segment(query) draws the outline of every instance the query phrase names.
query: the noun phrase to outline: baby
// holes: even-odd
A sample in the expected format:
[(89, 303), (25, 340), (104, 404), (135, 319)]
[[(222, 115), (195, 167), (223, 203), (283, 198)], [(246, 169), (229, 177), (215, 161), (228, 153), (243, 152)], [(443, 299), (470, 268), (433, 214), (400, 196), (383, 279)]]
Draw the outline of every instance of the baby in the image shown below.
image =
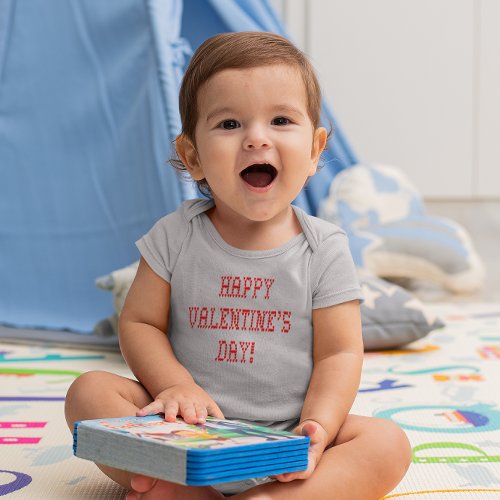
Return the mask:
[(410, 446), (404, 433), (389, 421), (349, 414), (359, 385), (363, 354), (359, 302), (362, 298), (346, 237), (341, 228), (308, 215), (291, 204), (317, 167), (328, 136), (320, 122), (321, 95), (315, 72), (304, 54), (283, 37), (269, 33), (225, 33), (206, 40), (195, 53), (184, 76), (180, 93), (181, 133), (176, 139), (177, 167), (188, 172), (208, 198), (186, 201), (177, 211), (161, 219), (137, 244), (142, 258), (121, 314), (119, 325), (121, 352), (138, 381), (103, 372), (88, 372), (73, 382), (66, 399), (66, 418), (71, 429), (76, 420), (135, 415), (163, 414), (168, 422), (180, 416), (188, 423), (204, 423), (207, 416), (242, 420), (310, 436), (309, 467), (304, 471), (207, 487), (183, 486), (99, 465), (103, 472), (129, 490), (128, 499), (216, 499), (232, 493), (239, 499), (378, 499), (394, 488), (403, 477), (410, 462)]

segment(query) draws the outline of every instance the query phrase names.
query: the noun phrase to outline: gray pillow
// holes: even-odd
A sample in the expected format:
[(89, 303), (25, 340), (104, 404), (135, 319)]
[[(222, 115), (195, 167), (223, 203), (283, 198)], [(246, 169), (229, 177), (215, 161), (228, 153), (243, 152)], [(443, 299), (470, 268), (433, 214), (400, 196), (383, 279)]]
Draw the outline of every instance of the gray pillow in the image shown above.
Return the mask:
[(364, 301), (361, 307), (364, 346), (365, 350), (388, 349), (395, 348), (422, 338), (431, 331), (444, 326), (443, 321), (434, 315), (432, 311), (427, 307), (415, 296), (399, 286), (374, 276), (365, 275), (360, 277), (361, 286), (363, 291)]

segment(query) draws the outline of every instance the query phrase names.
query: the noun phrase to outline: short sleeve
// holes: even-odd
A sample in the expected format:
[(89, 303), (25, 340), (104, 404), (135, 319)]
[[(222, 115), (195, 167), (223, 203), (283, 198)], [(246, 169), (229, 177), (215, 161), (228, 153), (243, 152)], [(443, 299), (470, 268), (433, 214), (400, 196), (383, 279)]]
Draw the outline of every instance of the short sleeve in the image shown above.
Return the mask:
[(330, 235), (318, 245), (312, 256), (311, 267), (312, 305), (313, 309), (323, 308), (353, 300), (363, 300), (361, 289), (349, 247), (347, 237), (344, 232), (339, 231)]
[(173, 270), (179, 254), (188, 229), (188, 224), (179, 210), (160, 219), (152, 228), (152, 229), (136, 242), (136, 244), (142, 256), (155, 273), (170, 283)]

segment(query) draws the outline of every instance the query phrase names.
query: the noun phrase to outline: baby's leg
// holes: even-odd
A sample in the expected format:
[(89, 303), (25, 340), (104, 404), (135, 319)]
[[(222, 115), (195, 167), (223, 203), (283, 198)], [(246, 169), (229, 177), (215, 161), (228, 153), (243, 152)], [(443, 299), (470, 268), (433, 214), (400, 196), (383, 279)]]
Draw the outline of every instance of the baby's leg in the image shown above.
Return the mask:
[[(69, 429), (73, 431), (74, 422), (81, 420), (103, 418), (119, 417), (135, 415), (138, 409), (150, 403), (152, 398), (142, 385), (133, 380), (106, 372), (96, 371), (83, 374), (73, 382), (67, 393), (65, 404), (65, 414)], [(104, 473), (126, 488), (130, 489), (130, 480), (133, 474), (103, 465), (97, 465)]]
[(234, 500), (251, 499), (283, 499), (287, 500), (316, 499), (355, 500), (378, 500), (393, 489), (402, 479), (411, 461), (411, 448), (404, 432), (396, 425), (386, 420), (349, 415), (339, 432), (333, 446), (326, 450), (312, 475), (306, 480), (299, 479), (289, 482), (274, 482), (261, 485), (234, 496)]
[[(71, 432), (75, 421), (90, 419), (118, 417), (135, 415), (137, 410), (152, 402), (152, 398), (142, 385), (133, 380), (110, 373), (96, 371), (85, 373), (75, 380), (69, 389), (66, 397), (65, 408), (66, 419)], [(96, 465), (109, 477), (130, 491), (132, 482), (142, 492), (141, 498), (223, 498), (213, 488), (196, 488), (196, 496), (190, 496), (191, 488), (151, 479), (101, 464)], [(185, 497), (180, 494), (183, 489), (187, 490)]]

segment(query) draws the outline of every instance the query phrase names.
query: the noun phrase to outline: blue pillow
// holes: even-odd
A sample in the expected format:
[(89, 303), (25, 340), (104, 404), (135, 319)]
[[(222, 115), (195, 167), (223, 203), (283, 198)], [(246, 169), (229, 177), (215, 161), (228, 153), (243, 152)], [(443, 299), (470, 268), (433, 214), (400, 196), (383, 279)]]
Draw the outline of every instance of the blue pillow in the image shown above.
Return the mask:
[(453, 292), (469, 292), (481, 287), (484, 280), (484, 267), (465, 229), (450, 219), (426, 215), (423, 201), (417, 190), (399, 169), (387, 166), (359, 164), (344, 170), (333, 179), (328, 197), (321, 202), (318, 215), (343, 227), (348, 234), (354, 261), (359, 268), (384, 278), (412, 278), (431, 281)]

